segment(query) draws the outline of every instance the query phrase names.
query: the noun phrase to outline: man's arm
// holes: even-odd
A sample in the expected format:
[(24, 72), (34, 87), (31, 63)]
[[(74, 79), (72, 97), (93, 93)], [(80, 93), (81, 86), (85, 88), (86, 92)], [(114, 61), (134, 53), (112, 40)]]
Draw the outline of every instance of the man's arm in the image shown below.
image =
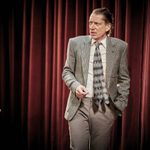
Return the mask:
[(70, 90), (75, 94), (76, 90), (76, 88), (81, 84), (76, 80), (75, 75), (75, 67), (76, 63), (75, 52), (73, 48), (73, 41), (70, 39), (68, 43), (67, 52), (67, 57), (65, 65), (63, 69), (62, 77), (64, 81)]
[(126, 106), (127, 106), (128, 100), (129, 91), (130, 85), (130, 80), (128, 68), (127, 53), (128, 45), (126, 45), (122, 54), (119, 67), (118, 85), (118, 94), (114, 102), (118, 109), (122, 111), (123, 111)]

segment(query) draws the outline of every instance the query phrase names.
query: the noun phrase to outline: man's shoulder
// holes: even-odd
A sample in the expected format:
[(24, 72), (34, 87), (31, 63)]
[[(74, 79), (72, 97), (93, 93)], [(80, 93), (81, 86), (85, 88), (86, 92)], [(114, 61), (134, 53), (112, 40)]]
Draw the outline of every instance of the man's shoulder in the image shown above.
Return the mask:
[(88, 35), (79, 35), (81, 36), (71, 37), (70, 40), (72, 41), (79, 42), (80, 41), (81, 42), (86, 40), (90, 40), (90, 36)]
[(109, 37), (111, 38), (111, 42), (114, 44), (117, 44), (127, 46), (127, 42), (118, 38), (113, 37)]

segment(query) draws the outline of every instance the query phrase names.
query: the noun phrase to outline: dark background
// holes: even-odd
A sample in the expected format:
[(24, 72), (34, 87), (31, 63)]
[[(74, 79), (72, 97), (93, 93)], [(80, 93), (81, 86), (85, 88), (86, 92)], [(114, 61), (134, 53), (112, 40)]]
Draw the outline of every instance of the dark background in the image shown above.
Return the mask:
[(78, 35), (88, 34), (88, 20), (93, 8), (104, 7), (108, 7), (112, 12), (115, 18), (113, 36), (126, 41), (129, 45), (128, 54), (129, 68), (131, 80), (131, 87), (128, 106), (123, 115), (123, 117), (116, 120), (112, 135), (110, 150), (143, 150), (150, 148), (149, 142), (150, 136), (149, 126), (150, 122), (150, 100), (150, 32), (150, 1), (146, 0), (54, 0), (11, 0), (11, 2), (4, 0), (0, 2), (0, 109), (1, 107), (0, 118), (1, 139), (0, 149), (5, 150), (9, 147), (14, 149), (27, 150), (69, 150), (69, 138), (67, 122), (64, 118), (64, 113), (69, 91), (62, 80), (61, 74), (66, 58), (66, 50), (68, 39)]

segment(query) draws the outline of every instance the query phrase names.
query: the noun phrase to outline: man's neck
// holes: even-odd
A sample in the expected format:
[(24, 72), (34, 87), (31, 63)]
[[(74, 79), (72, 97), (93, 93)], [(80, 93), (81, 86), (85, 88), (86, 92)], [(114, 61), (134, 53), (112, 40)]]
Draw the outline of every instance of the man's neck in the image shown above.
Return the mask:
[(99, 42), (106, 38), (107, 36), (108, 35), (103, 35), (103, 36), (97, 39), (94, 39)]

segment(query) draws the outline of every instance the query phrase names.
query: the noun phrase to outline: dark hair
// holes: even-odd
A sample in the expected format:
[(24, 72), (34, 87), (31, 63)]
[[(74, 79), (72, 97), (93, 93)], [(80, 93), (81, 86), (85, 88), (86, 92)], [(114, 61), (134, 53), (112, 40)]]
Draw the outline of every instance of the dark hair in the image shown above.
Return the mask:
[(110, 31), (107, 32), (108, 36), (109, 34), (110, 36), (113, 25), (114, 21), (113, 16), (109, 9), (104, 7), (102, 8), (98, 8), (93, 10), (92, 13), (93, 14), (99, 15), (103, 15), (104, 16), (104, 20), (106, 23), (110, 23), (111, 24), (111, 28)]

